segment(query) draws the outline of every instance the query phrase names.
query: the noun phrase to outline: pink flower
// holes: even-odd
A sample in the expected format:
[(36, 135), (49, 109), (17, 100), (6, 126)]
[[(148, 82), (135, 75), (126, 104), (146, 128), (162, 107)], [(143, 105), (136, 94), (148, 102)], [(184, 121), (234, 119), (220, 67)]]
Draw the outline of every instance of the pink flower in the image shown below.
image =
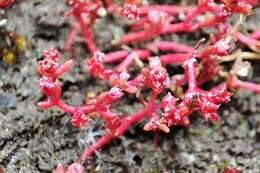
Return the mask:
[(77, 162), (76, 162), (72, 164), (67, 168), (67, 171), (65, 168), (63, 164), (59, 164), (56, 168), (52, 173), (84, 173), (84, 167), (82, 166), (83, 165)]
[(128, 3), (124, 4), (124, 5), (122, 9), (121, 14), (131, 20), (137, 20), (139, 19), (140, 11), (136, 5), (135, 4), (131, 4)]
[(50, 76), (50, 77), (53, 76), (59, 67), (59, 63), (57, 61), (50, 58), (46, 58), (44, 59), (40, 61), (39, 60), (38, 67), (38, 72), (43, 75)]
[(84, 112), (80, 111), (76, 111), (73, 115), (71, 119), (71, 123), (75, 126), (80, 128), (84, 127), (89, 119), (89, 118)]
[(43, 93), (49, 96), (56, 95), (58, 93), (60, 93), (61, 88), (59, 84), (55, 82), (54, 81), (51, 77), (49, 77), (43, 76), (42, 78), (38, 80), (38, 84), (40, 88)]
[(144, 81), (146, 85), (154, 90), (155, 92), (160, 93), (164, 90), (164, 89), (169, 87), (169, 81), (167, 72), (165, 68), (163, 67), (162, 66), (159, 58), (151, 58), (150, 60), (149, 67), (142, 70), (142, 72), (144, 76)]
[(93, 58), (88, 59), (86, 62), (86, 69), (95, 77), (102, 77), (105, 70), (104, 67), (103, 63), (104, 55), (103, 53), (99, 52), (95, 52), (93, 56), (91, 57)]

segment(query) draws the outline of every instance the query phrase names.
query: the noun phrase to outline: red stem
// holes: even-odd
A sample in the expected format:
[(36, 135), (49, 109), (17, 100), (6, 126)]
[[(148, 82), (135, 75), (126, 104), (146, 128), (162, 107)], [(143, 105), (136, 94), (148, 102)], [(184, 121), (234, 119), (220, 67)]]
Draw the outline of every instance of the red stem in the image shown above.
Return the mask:
[(142, 59), (146, 58), (150, 56), (150, 51), (146, 50), (137, 50), (135, 51), (134, 51), (127, 56), (116, 68), (117, 69), (123, 71), (127, 71), (128, 68), (132, 63), (136, 57), (137, 57), (141, 59)]
[(95, 106), (93, 105), (87, 106), (89, 105), (80, 106), (76, 107), (78, 106), (71, 106), (67, 104), (61, 100), (59, 100), (59, 102), (57, 104), (58, 107), (64, 111), (68, 113), (73, 113), (77, 110), (84, 111), (82, 112), (89, 113), (95, 111)]
[(76, 17), (81, 28), (81, 32), (83, 33), (84, 39), (86, 43), (87, 47), (91, 54), (95, 54), (93, 53), (97, 51), (97, 50), (94, 40), (94, 39), (89, 27), (86, 25), (81, 15), (76, 15)]
[(64, 50), (70, 51), (72, 49), (72, 45), (74, 41), (76, 35), (78, 31), (78, 27), (77, 23), (73, 23), (75, 24), (72, 24), (72, 27), (69, 33), (68, 34), (67, 39), (65, 41), (64, 46)]
[(251, 32), (251, 36), (250, 34), (251, 38), (256, 39), (260, 39), (260, 29), (257, 30), (252, 33)]
[[(151, 96), (150, 101), (146, 108), (141, 109), (141, 110), (134, 114), (133, 115), (122, 118), (121, 121), (120, 125), (115, 131), (115, 133), (109, 132), (111, 131), (108, 132), (104, 135), (96, 142), (91, 146), (87, 148), (84, 152), (82, 152), (78, 160), (83, 161), (88, 157), (92, 155), (95, 151), (101, 148), (112, 140), (112, 139), (122, 135), (123, 134), (124, 134), (127, 129), (134, 123), (139, 121), (143, 118), (149, 115), (151, 115), (151, 112), (154, 112), (156, 108), (156, 99), (158, 94), (156, 92), (152, 92), (150, 98)], [(103, 117), (103, 112), (102, 115)]]
[(61, 100), (57, 103), (57, 106), (64, 111), (70, 113), (74, 113), (76, 110), (76, 108), (67, 104)]
[(147, 30), (141, 30), (143, 31), (133, 32), (123, 36), (120, 41), (119, 43), (123, 44), (127, 44), (134, 41), (140, 41), (149, 39), (159, 34), (160, 33), (156, 34), (151, 34), (151, 32)]
[(260, 84), (258, 84), (250, 82), (242, 81), (240, 80), (236, 77), (234, 77), (232, 81), (231, 86), (236, 87), (237, 87), (253, 91), (259, 93), (260, 91)]
[(185, 61), (186, 59), (187, 61), (188, 55), (189, 54), (174, 53), (171, 54), (161, 55), (160, 58), (162, 64), (167, 65), (165, 64), (176, 63), (181, 63)]
[(192, 32), (196, 29), (198, 28), (192, 28), (196, 25), (192, 26), (194, 25), (187, 25), (187, 24), (183, 22), (180, 22), (178, 23), (165, 25), (159, 34), (175, 33), (178, 32)]
[(122, 44), (127, 44), (131, 42), (137, 41), (141, 41), (145, 40), (150, 39), (157, 36), (161, 34), (173, 33), (180, 32), (193, 32), (196, 28), (197, 30), (197, 25), (191, 26), (187, 26), (187, 24), (182, 22), (178, 23), (172, 24), (168, 24), (166, 25), (160, 30), (161, 31), (155, 32), (150, 31), (150, 29), (145, 29), (137, 32), (133, 32), (123, 36), (119, 42)]
[(105, 111), (98, 111), (99, 115), (104, 119), (108, 121), (116, 118), (117, 116), (117, 114), (113, 112)]
[(128, 51), (124, 50), (118, 50), (120, 51), (111, 52), (105, 55), (104, 60), (103, 59), (104, 63), (114, 63), (114, 62), (123, 60), (129, 53)]
[(86, 150), (81, 153), (77, 161), (81, 161), (83, 162), (85, 161), (87, 157), (91, 156), (94, 152), (101, 148), (108, 143), (114, 138), (113, 134), (109, 132), (108, 132), (105, 134), (92, 145), (90, 147), (86, 148)]
[(195, 90), (197, 87), (196, 72), (196, 59), (194, 58), (189, 58), (191, 59), (187, 60), (187, 74), (188, 80), (189, 90)]
[(252, 46), (256, 46), (260, 48), (260, 43), (259, 41), (255, 39), (245, 35), (239, 32), (235, 32), (233, 35), (242, 43), (248, 46), (248, 47)]
[(196, 7), (190, 6), (182, 6), (166, 5), (145, 5), (140, 7), (139, 6), (140, 12), (140, 14), (144, 15), (148, 13), (149, 11), (153, 10), (162, 11), (167, 13), (171, 15), (177, 15), (182, 12), (188, 12), (194, 9)]
[(148, 47), (155, 48), (161, 50), (166, 50), (180, 52), (186, 52), (188, 53), (193, 51), (194, 49), (191, 47), (185, 44), (180, 43), (171, 41), (157, 41), (147, 46)]
[(128, 128), (130, 126), (134, 123), (139, 121), (147, 115), (147, 111), (144, 109), (143, 109), (138, 112), (128, 117), (126, 117), (121, 120), (121, 124), (116, 131), (116, 133), (114, 134), (110, 132), (108, 132), (105, 134), (99, 139), (91, 146), (87, 148), (86, 149), (86, 150), (82, 152), (78, 160), (79, 161), (83, 161), (88, 157), (92, 155), (95, 151), (101, 148), (108, 143), (113, 139), (123, 134)]

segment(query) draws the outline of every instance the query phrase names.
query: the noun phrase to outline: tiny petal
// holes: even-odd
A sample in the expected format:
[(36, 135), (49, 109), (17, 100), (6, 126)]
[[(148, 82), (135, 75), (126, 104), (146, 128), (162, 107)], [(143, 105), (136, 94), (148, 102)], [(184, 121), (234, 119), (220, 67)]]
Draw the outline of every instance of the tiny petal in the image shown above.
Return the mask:
[(122, 97), (123, 96), (123, 92), (122, 91), (119, 87), (115, 86), (114, 87), (110, 89), (108, 93), (109, 97), (113, 100), (116, 100)]
[(160, 124), (159, 120), (157, 116), (153, 116), (155, 117), (152, 117), (148, 123), (147, 122), (143, 128), (146, 132), (147, 131), (154, 130), (159, 128)]
[(217, 113), (212, 113), (210, 116), (211, 120), (214, 121), (219, 121), (219, 117)]
[(130, 78), (130, 74), (126, 72), (121, 72), (119, 75), (120, 82), (121, 81), (128, 82), (126, 81)]
[(152, 68), (157, 68), (162, 66), (160, 59), (158, 57), (154, 57), (150, 59), (149, 62), (149, 66)]
[(51, 172), (53, 173), (66, 173), (66, 172), (65, 168), (63, 164), (58, 164), (56, 168), (54, 168), (56, 169)]
[(98, 51), (96, 52), (95, 52), (92, 58), (96, 59), (100, 62), (103, 62), (104, 60), (105, 54), (102, 52)]
[(43, 52), (43, 54), (44, 58), (48, 58), (53, 60), (57, 60), (58, 56), (59, 58), (60, 52), (58, 50), (53, 47), (52, 47), (48, 50)]
[(174, 105), (175, 105), (175, 104), (177, 100), (177, 99), (173, 96), (172, 95), (169, 91), (168, 94), (163, 97), (161, 103), (163, 109), (167, 106)]
[(68, 168), (66, 172), (67, 173), (84, 173), (84, 166), (83, 168), (82, 164), (76, 162), (76, 163), (71, 164)]
[(165, 124), (160, 124), (159, 129), (166, 133), (169, 133), (170, 131), (169, 127)]
[(218, 86), (211, 90), (211, 91), (207, 93), (207, 96), (213, 101), (211, 102), (218, 103), (223, 103), (228, 102), (230, 101), (230, 97), (233, 95), (229, 92), (228, 91), (226, 85), (221, 85), (219, 86)]
[(231, 47), (230, 43), (228, 42), (224, 39), (222, 39), (215, 43), (214, 47), (215, 51), (214, 53), (219, 55), (222, 56), (227, 54)]
[(160, 130), (166, 133), (169, 133), (170, 130), (167, 125), (162, 122), (164, 121), (159, 120), (159, 118), (155, 113), (151, 116), (153, 116), (148, 123), (147, 122), (143, 128), (146, 131), (156, 130)]

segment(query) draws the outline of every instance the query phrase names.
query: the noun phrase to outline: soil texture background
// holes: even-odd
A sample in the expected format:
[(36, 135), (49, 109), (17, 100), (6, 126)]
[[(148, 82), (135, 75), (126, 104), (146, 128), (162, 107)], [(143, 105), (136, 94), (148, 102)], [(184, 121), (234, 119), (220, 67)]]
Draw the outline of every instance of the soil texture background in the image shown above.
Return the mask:
[[(59, 163), (70, 164), (76, 159), (78, 154), (98, 136), (103, 133), (100, 122), (90, 122), (85, 129), (78, 129), (69, 124), (69, 116), (57, 109), (43, 110), (37, 108), (36, 103), (43, 98), (36, 85), (38, 77), (36, 70), (36, 65), (41, 56), (42, 51), (52, 46), (61, 49), (70, 27), (69, 19), (63, 15), (68, 8), (63, 0), (18, 0), (12, 7), (1, 11), (1, 20), (7, 19), (7, 23), (0, 28), (15, 32), (25, 37), (27, 41), (27, 49), (18, 56), (14, 64), (8, 65), (0, 58), (0, 165), (5, 173), (48, 173)], [(193, 114), (191, 125), (186, 127), (174, 127), (169, 134), (146, 132), (142, 131), (142, 124), (138, 124), (127, 132), (125, 136), (115, 140), (102, 150), (95, 153), (94, 157), (85, 163), (88, 172), (95, 173), (156, 173), (160, 172), (179, 173), (221, 173), (225, 164), (241, 167), (243, 173), (260, 173), (260, 95), (245, 91), (238, 91), (232, 97), (232, 101), (222, 106), (220, 111), (221, 121), (217, 123), (205, 122), (199, 114)], [(71, 72), (60, 78), (64, 85), (63, 99), (72, 104), (78, 104), (82, 103), (87, 92), (99, 93), (108, 89), (109, 85), (101, 81), (96, 81), (84, 72), (83, 62), (87, 54), (83, 43), (76, 43), (76, 64)], [(94, 27), (97, 43), (100, 49), (107, 51), (111, 48), (110, 43), (114, 35), (124, 33), (124, 20), (117, 20), (116, 16), (112, 17), (108, 16), (98, 20)], [(260, 10), (256, 9), (243, 28), (249, 30), (260, 28)], [(139, 105), (126, 99), (118, 104), (118, 110), (128, 113), (138, 109)], [(257, 61), (253, 63), (253, 74), (250, 80), (260, 83), (260, 63)], [(71, 57), (68, 53), (63, 53), (61, 62)], [(155, 135), (159, 135), (157, 145), (152, 142)], [(193, 42), (192, 38), (184, 37), (188, 41)]]

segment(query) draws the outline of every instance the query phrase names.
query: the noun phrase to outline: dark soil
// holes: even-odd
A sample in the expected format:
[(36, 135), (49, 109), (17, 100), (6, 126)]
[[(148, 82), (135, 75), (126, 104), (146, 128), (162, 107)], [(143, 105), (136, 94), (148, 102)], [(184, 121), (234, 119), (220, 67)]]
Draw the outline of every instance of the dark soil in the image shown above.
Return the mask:
[[(63, 15), (67, 8), (63, 0), (18, 0), (12, 8), (7, 9), (1, 18), (7, 18), (7, 24), (1, 27), (26, 37), (28, 45), (26, 51), (19, 56), (13, 65), (8, 65), (0, 59), (0, 165), (6, 173), (27, 173), (50, 172), (59, 163), (70, 164), (76, 159), (78, 154), (84, 147), (93, 141), (95, 136), (99, 136), (103, 131), (95, 128), (99, 122), (91, 122), (84, 130), (79, 130), (68, 123), (69, 117), (58, 109), (42, 110), (38, 109), (36, 103), (43, 98), (37, 89), (36, 82), (39, 77), (36, 72), (35, 67), (42, 51), (47, 49), (51, 46), (61, 48), (69, 28), (69, 22)], [(249, 92), (239, 91), (232, 97), (232, 102), (223, 106), (220, 112), (221, 122), (213, 124), (204, 121), (199, 114), (194, 114), (191, 125), (187, 127), (176, 127), (172, 129), (170, 134), (159, 134), (157, 146), (152, 142), (155, 134), (142, 131), (141, 126), (137, 126), (129, 131), (125, 136), (115, 140), (101, 151), (97, 152), (94, 157), (85, 164), (89, 172), (112, 173), (122, 172), (127, 173), (156, 173), (160, 172), (179, 173), (221, 173), (226, 164), (240, 167), (244, 173), (260, 173), (260, 95)], [(72, 72), (63, 76), (62, 80), (65, 84), (64, 93), (64, 99), (73, 104), (78, 104), (82, 102), (85, 94), (90, 91), (99, 92), (106, 90), (108, 86), (100, 81), (94, 82), (82, 69), (81, 64), (87, 55), (83, 45), (78, 42), (77, 47), (78, 63)], [(95, 27), (99, 47), (103, 50), (110, 50), (109, 42), (115, 33), (123, 33), (122, 23), (107, 17), (98, 21)], [(258, 9), (244, 27), (248, 30), (260, 27), (260, 14)], [(253, 62), (253, 81), (260, 83), (260, 62)], [(120, 109), (126, 112), (130, 112), (139, 106), (129, 103)], [(64, 54), (64, 59), (69, 58), (69, 54)]]

